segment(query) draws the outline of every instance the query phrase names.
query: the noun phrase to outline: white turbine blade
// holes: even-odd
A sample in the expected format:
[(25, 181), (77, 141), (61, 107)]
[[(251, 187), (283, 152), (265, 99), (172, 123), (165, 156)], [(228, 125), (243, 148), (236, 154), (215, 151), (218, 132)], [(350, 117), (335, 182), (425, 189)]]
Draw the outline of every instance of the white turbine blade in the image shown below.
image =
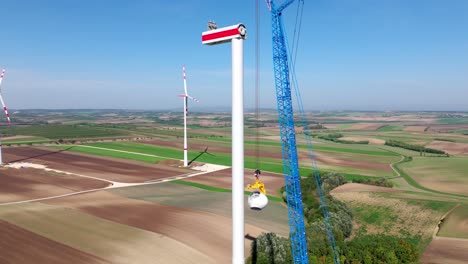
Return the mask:
[[(1, 93), (1, 89), (0, 90), (0, 100), (3, 107), (3, 109), (5, 113), (9, 126), (11, 123), (10, 116), (9, 116), (7, 108), (4, 102), (3, 97)], [(5, 72), (5, 69), (2, 69), (2, 72), (0, 76), (0, 88), (1, 88), (1, 84), (3, 80)]]
[(199, 100), (189, 95), (187, 95), (188, 98), (198, 103), (199, 101)]
[(4, 70), (3, 68), (0, 76), (0, 87), (1, 89), (1, 85), (4, 77), (5, 72), (5, 68)]
[(186, 76), (185, 65), (182, 66), (183, 71), (184, 87), (185, 94), (187, 97), (188, 93), (187, 89)]

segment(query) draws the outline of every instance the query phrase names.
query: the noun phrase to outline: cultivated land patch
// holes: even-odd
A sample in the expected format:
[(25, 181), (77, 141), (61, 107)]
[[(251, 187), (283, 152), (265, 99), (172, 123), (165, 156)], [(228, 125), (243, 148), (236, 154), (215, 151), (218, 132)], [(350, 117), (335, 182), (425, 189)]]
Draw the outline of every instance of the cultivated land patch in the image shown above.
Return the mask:
[[(168, 182), (159, 184), (112, 189), (110, 192), (133, 199), (143, 200), (165, 205), (195, 210), (227, 217), (230, 218), (232, 213), (231, 209), (232, 197), (231, 193), (211, 191), (195, 187)], [(253, 211), (248, 209), (247, 198), (246, 195), (244, 204), (245, 212), (245, 222), (253, 226), (276, 233), (282, 236), (287, 237), (289, 233), (288, 218), (287, 207), (282, 203), (270, 200), (268, 205), (263, 211)]]
[(430, 189), (448, 193), (453, 193), (457, 194), (468, 195), (468, 158), (454, 157), (447, 158), (441, 157), (414, 157), (413, 161), (400, 164), (399, 167), (412, 177), (411, 178), (423, 186)]
[(400, 131), (404, 129), (405, 129), (405, 127), (401, 125), (384, 125), (380, 127), (376, 130), (381, 131)]
[(333, 196), (338, 199), (345, 202), (353, 210), (354, 220), (353, 235), (360, 234), (383, 234), (401, 236), (420, 236), (423, 243), (428, 243), (432, 236), (434, 229), (443, 213), (398, 199), (394, 199), (387, 197), (383, 197), (374, 193), (360, 192), (343, 192), (341, 193), (334, 193)]
[(7, 128), (2, 130), (2, 134), (13, 135), (22, 135), (42, 137), (46, 138), (55, 139), (80, 138), (110, 137), (115, 136), (123, 136), (128, 135), (128, 133), (113, 129), (109, 128), (95, 126), (79, 125), (33, 125), (35, 126), (19, 127), (15, 127)]
[(421, 262), (425, 264), (466, 264), (468, 259), (468, 239), (461, 239), (441, 237), (435, 237), (428, 247), (426, 249), (423, 254), (421, 258)]
[(430, 125), (428, 129), (429, 132), (443, 133), (457, 131), (455, 130), (468, 129), (468, 124), (441, 124), (439, 125)]
[[(201, 175), (185, 179), (187, 181), (227, 189), (231, 189), (232, 185), (232, 169), (230, 168), (228, 169), (222, 170)], [(265, 185), (267, 190), (267, 194), (272, 196), (281, 197), (279, 191), (282, 186), (284, 186), (284, 176), (280, 174), (264, 172), (261, 173), (260, 179)], [(255, 183), (254, 170), (245, 170), (244, 181), (246, 185)]]
[(102, 188), (109, 186), (108, 182), (87, 178), (77, 177), (59, 173), (46, 171), (41, 169), (25, 168), (21, 168), (17, 169), (13, 168), (4, 167), (0, 169), (0, 203), (13, 202), (54, 196), (81, 191)]
[(371, 144), (378, 145), (383, 145), (385, 144), (385, 140), (374, 138), (368, 137), (350, 136), (347, 136), (339, 138), (341, 140), (355, 142), (359, 142), (368, 141), (370, 145)]
[(352, 192), (400, 192), (402, 191), (394, 188), (390, 188), (377, 186), (363, 184), (355, 183), (347, 183), (345, 184), (340, 186), (332, 190), (331, 192), (332, 196), (334, 194)]
[(437, 235), (439, 236), (446, 237), (461, 238), (468, 239), (468, 204), (464, 204), (458, 207), (447, 216), (442, 224), (440, 229)]
[[(112, 263), (120, 263), (124, 264), (135, 263), (220, 263), (185, 244), (163, 235), (100, 218), (75, 209), (39, 203), (29, 203), (20, 205), (4, 206), (0, 212), (0, 219), (56, 242), (108, 261)], [(145, 217), (143, 216), (134, 216), (121, 211), (120, 216), (125, 217)]]
[(42, 164), (52, 169), (85, 175), (113, 181), (122, 182), (133, 183), (170, 177), (191, 172), (191, 170), (158, 164), (152, 164), (122, 159), (118, 159), (74, 153), (67, 151), (43, 148), (21, 147), (16, 148), (10, 148), (4, 149), (4, 154), (6, 162), (23, 161)]
[[(341, 149), (331, 148), (319, 146), (315, 156), (320, 168), (343, 172), (350, 172), (358, 174), (381, 176), (392, 176), (392, 171), (389, 165), (391, 163), (397, 161), (396, 155), (388, 152), (376, 149), (369, 151), (365, 148), (357, 147), (354, 149), (348, 146), (340, 153)], [(263, 164), (276, 164), (278, 168), (264, 168), (267, 170), (280, 173), (282, 171), (281, 150), (277, 144), (269, 144), (267, 143), (262, 145), (258, 154), (261, 159)], [(215, 146), (209, 145), (209, 152), (216, 155), (214, 157), (205, 155), (201, 156), (199, 161), (226, 165), (231, 165), (231, 149), (229, 145), (224, 143), (216, 146), (216, 142), (210, 142), (210, 144), (215, 144)], [(144, 143), (154, 145), (153, 153), (163, 153), (166, 155), (173, 155), (174, 150), (170, 149), (176, 147), (180, 144), (172, 141), (156, 140), (151, 141), (145, 141)], [(309, 154), (305, 149), (298, 149), (298, 155), (301, 162), (301, 166), (307, 167), (311, 166)], [(252, 164), (257, 154), (255, 149), (246, 148), (245, 152), (246, 158), (246, 167), (253, 169)], [(151, 149), (151, 145), (145, 145), (139, 146), (134, 143), (125, 145), (135, 151), (139, 149), (146, 152)], [(198, 144), (191, 144), (191, 148), (196, 149), (203, 149), (208, 145)], [(122, 145), (113, 145), (120, 149), (125, 147)], [(166, 151), (159, 149), (163, 147), (170, 148)], [(175, 154), (180, 156), (180, 151)], [(253, 144), (251, 141), (246, 143)], [(107, 145), (109, 148), (114, 146)], [(192, 151), (191, 156), (194, 156)]]
[(445, 151), (451, 155), (468, 155), (468, 144), (466, 143), (459, 143), (444, 141), (434, 141), (429, 144), (424, 147), (426, 147)]
[[(231, 253), (231, 232), (229, 228), (231, 225), (231, 219), (227, 217), (207, 213), (183, 208), (159, 204), (142, 200), (131, 199), (107, 192), (99, 192), (61, 199), (47, 202), (53, 204), (77, 209), (91, 215), (125, 225), (130, 226), (160, 234), (180, 242), (210, 257), (218, 263), (224, 263), (229, 262)], [(246, 224), (246, 232), (255, 237), (265, 231), (264, 230)], [(248, 248), (249, 241), (245, 240)]]
[(109, 264), (111, 263), (103, 259), (81, 251), (36, 234), (32, 232), (5, 221), (0, 220), (0, 247), (1, 251), (0, 258), (0, 263), (20, 263), (24, 264), (33, 263), (44, 263), (53, 264), (74, 263), (105, 264)]
[(360, 124), (356, 124), (346, 129), (353, 130), (376, 130), (383, 126), (383, 124), (375, 123), (358, 123)]
[(413, 132), (424, 132), (427, 128), (427, 126), (406, 126), (404, 129), (404, 131)]

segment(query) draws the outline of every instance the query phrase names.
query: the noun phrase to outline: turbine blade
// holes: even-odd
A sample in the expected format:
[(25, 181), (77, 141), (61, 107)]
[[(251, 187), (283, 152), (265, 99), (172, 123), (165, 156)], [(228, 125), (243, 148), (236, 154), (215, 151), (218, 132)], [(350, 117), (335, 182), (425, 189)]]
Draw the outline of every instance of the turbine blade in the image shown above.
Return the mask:
[(0, 87), (1, 89), (1, 85), (4, 77), (5, 72), (5, 68), (4, 70), (3, 68), (0, 76)]
[(188, 98), (198, 103), (200, 101), (198, 99), (191, 97), (193, 96), (187, 95)]
[(187, 89), (186, 76), (185, 65), (182, 66), (183, 71), (184, 87), (185, 94), (187, 97), (188, 93)]
[[(1, 93), (1, 89), (0, 90), (0, 100), (7, 119), (9, 125), (11, 125), (11, 123), (10, 116), (9, 116), (7, 108), (4, 102), (3, 97)], [(2, 69), (2, 72), (0, 76), (0, 89), (1, 87), (1, 85), (4, 77), (5, 71), (5, 69)]]

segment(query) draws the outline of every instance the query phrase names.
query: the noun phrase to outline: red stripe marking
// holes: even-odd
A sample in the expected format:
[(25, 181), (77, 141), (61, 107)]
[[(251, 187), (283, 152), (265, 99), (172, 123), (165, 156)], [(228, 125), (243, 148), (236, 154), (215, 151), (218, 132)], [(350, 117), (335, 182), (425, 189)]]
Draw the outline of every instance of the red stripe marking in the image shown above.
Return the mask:
[(238, 28), (234, 28), (229, 30), (218, 32), (210, 34), (202, 35), (202, 41), (204, 41), (215, 40), (215, 39), (227, 37), (237, 35), (239, 34), (239, 32)]
[(189, 150), (186, 148), (184, 148), (184, 150)]
[(3, 109), (6, 111), (7, 110), (6, 105)]

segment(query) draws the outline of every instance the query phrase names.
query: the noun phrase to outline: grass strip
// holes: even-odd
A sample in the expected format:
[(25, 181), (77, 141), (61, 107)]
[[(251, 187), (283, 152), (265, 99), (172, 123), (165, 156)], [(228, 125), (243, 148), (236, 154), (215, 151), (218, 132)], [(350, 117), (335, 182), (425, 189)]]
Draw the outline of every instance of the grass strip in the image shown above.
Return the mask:
[(127, 159), (145, 162), (150, 163), (154, 163), (165, 160), (167, 160), (163, 158), (153, 157), (141, 155), (130, 153), (116, 152), (118, 151), (89, 148), (77, 146), (59, 145), (61, 146), (51, 146), (49, 147), (75, 152), (90, 154), (100, 156)]

